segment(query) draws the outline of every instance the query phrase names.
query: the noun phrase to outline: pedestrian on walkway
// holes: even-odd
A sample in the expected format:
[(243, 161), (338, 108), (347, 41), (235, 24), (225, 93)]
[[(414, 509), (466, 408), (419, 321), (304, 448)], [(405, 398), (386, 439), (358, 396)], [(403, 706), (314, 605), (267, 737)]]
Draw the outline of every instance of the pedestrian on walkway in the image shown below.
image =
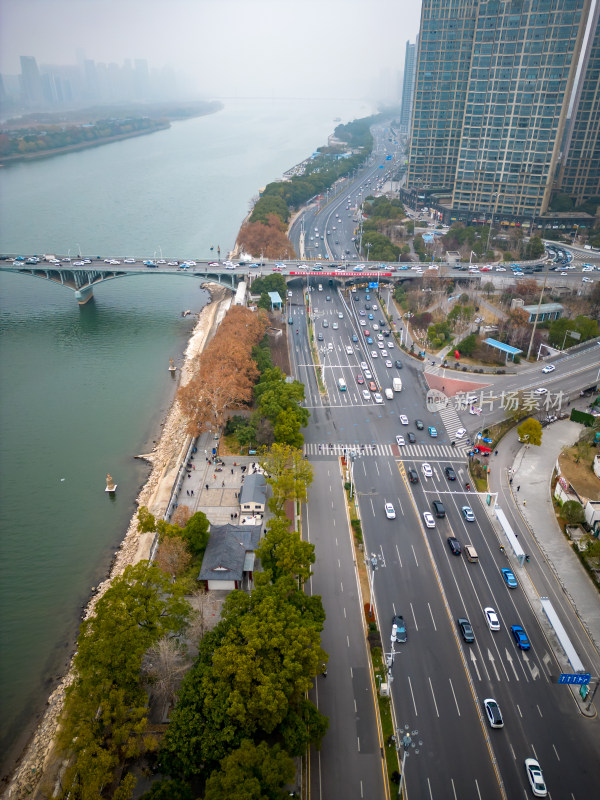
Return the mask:
[(194, 496), (194, 490), (191, 490), (191, 495)]
[(222, 482), (222, 488), (225, 486), (224, 479)]
[(206, 484), (205, 485), (206, 490), (208, 490), (209, 486), (208, 483)]
[(526, 507), (527, 503), (527, 502), (525, 499), (523, 502), (523, 506)]
[(216, 475), (217, 474), (213, 473), (213, 480), (216, 480)]
[(232, 467), (231, 469), (231, 473), (233, 476), (234, 472), (234, 470)]
[(521, 485), (517, 486), (517, 492), (521, 491), (520, 490), (520, 486)]
[(514, 478), (510, 477), (509, 482), (510, 485), (512, 485), (513, 481), (513, 479)]

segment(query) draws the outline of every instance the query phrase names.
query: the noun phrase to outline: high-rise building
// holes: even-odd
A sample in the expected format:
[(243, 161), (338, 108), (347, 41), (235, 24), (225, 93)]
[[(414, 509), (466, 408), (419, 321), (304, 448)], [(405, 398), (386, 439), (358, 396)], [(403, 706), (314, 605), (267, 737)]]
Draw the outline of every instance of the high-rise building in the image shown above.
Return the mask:
[(406, 46), (403, 81), (402, 94), (402, 100), (400, 118), (400, 123), (402, 132), (409, 134), (412, 115), (412, 109), (414, 96), (416, 56), (417, 44), (407, 41)]
[(600, 10), (600, 2), (597, 2), (581, 67), (581, 75), (572, 114), (570, 128), (567, 138), (560, 178), (560, 191), (570, 195), (576, 206), (591, 198), (600, 196), (600, 26), (599, 22)]
[(44, 95), (41, 77), (35, 56), (20, 56), (21, 72), (21, 91), (23, 103), (27, 106), (33, 106), (43, 104), (44, 100)]
[(414, 111), (407, 181), (414, 188), (437, 190), (453, 210), (535, 217), (547, 210), (557, 169), (561, 143), (591, 0), (423, 0), (416, 77)]

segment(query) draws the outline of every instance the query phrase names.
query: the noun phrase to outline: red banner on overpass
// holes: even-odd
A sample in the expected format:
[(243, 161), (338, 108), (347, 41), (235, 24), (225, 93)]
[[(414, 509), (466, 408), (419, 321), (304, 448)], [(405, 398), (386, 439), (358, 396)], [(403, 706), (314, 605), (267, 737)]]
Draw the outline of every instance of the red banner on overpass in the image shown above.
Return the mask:
[(352, 271), (348, 272), (302, 271), (291, 271), (287, 274), (291, 276), (302, 276), (306, 275), (318, 277), (372, 277), (376, 278), (385, 277), (392, 277), (392, 272), (356, 272)]

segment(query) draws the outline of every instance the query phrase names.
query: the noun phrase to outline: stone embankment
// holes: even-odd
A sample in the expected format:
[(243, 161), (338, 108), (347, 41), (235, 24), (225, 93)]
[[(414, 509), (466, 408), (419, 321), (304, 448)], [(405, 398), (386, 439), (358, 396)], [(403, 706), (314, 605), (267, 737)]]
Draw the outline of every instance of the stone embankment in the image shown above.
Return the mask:
[[(45, 712), (3, 796), (3, 800), (20, 800), (33, 797), (42, 798), (52, 795), (60, 763), (59, 755), (53, 747), (59, 719), (64, 705), (65, 691), (74, 678), (72, 666), (48, 699)], [(186, 424), (175, 399), (164, 422), (159, 440), (151, 453), (140, 456), (152, 465), (151, 473), (136, 500), (137, 506), (146, 506), (157, 516), (162, 516), (166, 508), (180, 460), (180, 455), (189, 441)], [(218, 285), (210, 285), (212, 301), (202, 311), (187, 346), (180, 376), (180, 384), (184, 385), (192, 377), (193, 361), (212, 336), (231, 303), (231, 293)], [(93, 613), (96, 603), (109, 587), (113, 578), (123, 572), (127, 566), (148, 557), (154, 534), (140, 534), (137, 528), (137, 514), (133, 515), (118, 551), (115, 553), (108, 578), (92, 590), (93, 594), (81, 617), (85, 620)]]

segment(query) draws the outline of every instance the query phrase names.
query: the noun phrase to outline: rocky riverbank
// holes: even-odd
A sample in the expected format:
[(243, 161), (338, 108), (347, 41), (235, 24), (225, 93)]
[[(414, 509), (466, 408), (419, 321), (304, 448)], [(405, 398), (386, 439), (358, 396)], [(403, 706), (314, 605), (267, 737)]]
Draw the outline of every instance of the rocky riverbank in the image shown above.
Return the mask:
[[(46, 710), (3, 795), (3, 800), (21, 800), (25, 798), (47, 798), (53, 793), (61, 763), (53, 744), (64, 702), (66, 687), (74, 680), (71, 667), (48, 699)], [(152, 465), (151, 473), (136, 499), (137, 506), (146, 506), (157, 516), (164, 515), (183, 449), (189, 444), (189, 435), (176, 398), (161, 426), (161, 436), (152, 452), (141, 456)], [(231, 303), (231, 293), (215, 283), (209, 287), (212, 301), (202, 309), (197, 323), (188, 342), (180, 375), (180, 384), (184, 386), (191, 378), (194, 360), (212, 336)], [(93, 612), (97, 601), (109, 587), (113, 578), (122, 573), (127, 566), (149, 557), (154, 534), (140, 534), (137, 528), (137, 514), (134, 513), (119, 549), (115, 554), (108, 578), (92, 590), (93, 594), (82, 616), (86, 620)]]

